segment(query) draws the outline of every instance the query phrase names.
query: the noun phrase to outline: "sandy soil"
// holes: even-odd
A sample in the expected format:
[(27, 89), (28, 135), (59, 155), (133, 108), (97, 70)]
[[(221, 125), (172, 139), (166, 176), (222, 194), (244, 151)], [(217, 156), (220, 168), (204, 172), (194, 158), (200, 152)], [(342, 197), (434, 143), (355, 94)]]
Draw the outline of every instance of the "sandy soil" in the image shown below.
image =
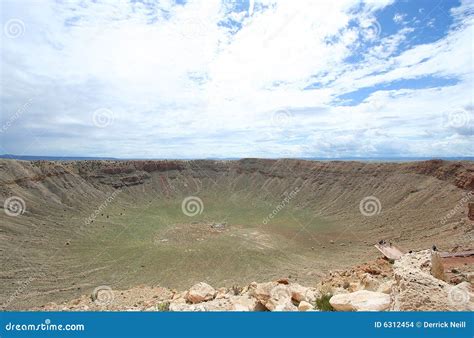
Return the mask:
[[(406, 163), (317, 162), (313, 161), (248, 159), (237, 161), (83, 161), (61, 162), (0, 160), (0, 188), (1, 204), (6, 210), (0, 214), (0, 284), (0, 304), (7, 309), (23, 309), (53, 301), (60, 302), (88, 293), (99, 285), (109, 285), (116, 289), (126, 289), (141, 284), (183, 289), (203, 280), (217, 287), (276, 279), (284, 277), (310, 285), (316, 284), (331, 269), (343, 269), (379, 256), (372, 245), (382, 238), (392, 241), (407, 251), (429, 248), (435, 243), (441, 250), (473, 243), (473, 222), (467, 219), (467, 203), (474, 200), (474, 163), (435, 161)], [(183, 213), (182, 204), (186, 197), (198, 197), (203, 205), (195, 216)], [(12, 197), (20, 199), (20, 209), (7, 209)], [(210, 223), (228, 222), (224, 229), (212, 229)]]

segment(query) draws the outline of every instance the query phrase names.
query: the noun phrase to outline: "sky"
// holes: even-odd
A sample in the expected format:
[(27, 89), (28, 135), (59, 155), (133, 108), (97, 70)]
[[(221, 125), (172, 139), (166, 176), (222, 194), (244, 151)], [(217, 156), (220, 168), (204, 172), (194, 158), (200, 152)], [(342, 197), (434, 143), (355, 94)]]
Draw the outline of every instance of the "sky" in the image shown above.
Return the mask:
[(1, 4), (0, 121), (0, 153), (24, 155), (75, 156), (97, 156), (133, 158), (326, 157), (447, 157), (474, 156), (473, 35), (474, 1), (428, 0), (337, 0), (252, 1), (184, 0), (147, 1), (131, 0), (90, 1), (2, 0)]

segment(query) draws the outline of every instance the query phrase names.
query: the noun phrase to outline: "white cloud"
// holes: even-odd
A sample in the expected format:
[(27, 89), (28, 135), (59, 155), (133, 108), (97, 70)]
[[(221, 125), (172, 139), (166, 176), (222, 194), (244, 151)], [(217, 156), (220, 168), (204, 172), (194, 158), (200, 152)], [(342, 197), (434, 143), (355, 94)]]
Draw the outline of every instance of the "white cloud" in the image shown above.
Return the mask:
[(400, 13), (396, 13), (393, 18), (393, 21), (398, 24), (404, 23), (405, 17), (406, 19), (406, 14)]
[[(330, 2), (302, 1), (256, 1), (254, 7), (231, 11), (231, 4), (215, 0), (191, 1), (181, 6), (167, 0), (154, 5), (123, 0), (76, 3), (36, 2), (26, 5), (16, 2), (3, 2), (2, 26), (11, 18), (21, 19), (25, 26), (24, 35), (14, 39), (2, 37), (2, 123), (33, 97), (32, 105), (2, 134), (3, 152), (61, 155), (93, 155), (135, 157), (277, 156), (285, 154), (300, 156), (356, 156), (388, 154), (417, 155), (473, 155), (471, 135), (433, 124), (447, 111), (459, 109), (472, 105), (472, 21), (465, 3), (451, 13), (457, 21), (446, 36), (438, 41), (400, 49), (414, 29), (406, 27), (389, 36), (374, 15), (393, 1), (367, 1), (363, 7), (355, 0)], [(430, 89), (392, 90), (374, 92), (364, 101), (352, 107), (337, 105), (337, 97), (346, 93), (391, 82), (428, 76), (449, 77), (458, 81), (454, 86)], [(97, 128), (92, 121), (93, 111), (104, 107), (114, 113), (113, 123), (105, 128)], [(293, 114), (283, 127), (271, 124), (274, 112), (284, 107)], [(362, 56), (358, 62), (347, 62), (354, 55)], [(398, 14), (393, 19), (402, 21), (404, 16)]]

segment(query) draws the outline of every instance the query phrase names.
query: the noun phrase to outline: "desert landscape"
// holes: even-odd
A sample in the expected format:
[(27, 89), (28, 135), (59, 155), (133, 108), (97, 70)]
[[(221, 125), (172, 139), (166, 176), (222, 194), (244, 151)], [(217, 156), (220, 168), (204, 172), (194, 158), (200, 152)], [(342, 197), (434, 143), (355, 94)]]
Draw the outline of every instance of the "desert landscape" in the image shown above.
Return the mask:
[[(472, 251), (474, 222), (469, 208), (474, 200), (474, 163), (470, 161), (450, 161), (436, 160), (400, 163), (388, 162), (322, 161), (286, 159), (198, 160), (164, 160), (28, 161), (1, 159), (0, 164), (0, 194), (4, 211), (0, 213), (1, 267), (0, 303), (4, 310), (110, 310), (191, 311), (235, 310), (239, 311), (312, 310), (473, 310), (472, 285), (473, 268)], [(389, 260), (373, 246), (377, 243), (400, 248), (402, 256)]]

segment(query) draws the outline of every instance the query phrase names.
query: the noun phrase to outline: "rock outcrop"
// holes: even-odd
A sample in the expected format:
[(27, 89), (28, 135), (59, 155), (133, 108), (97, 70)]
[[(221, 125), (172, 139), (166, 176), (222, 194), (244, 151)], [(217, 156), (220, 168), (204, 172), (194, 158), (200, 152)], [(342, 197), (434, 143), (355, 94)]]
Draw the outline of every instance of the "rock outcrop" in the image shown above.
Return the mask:
[(395, 284), (391, 293), (392, 301), (391, 309), (397, 311), (473, 311), (474, 307), (472, 290), (472, 286), (468, 281), (456, 286), (451, 285), (442, 280), (431, 275), (431, 253), (428, 249), (423, 251), (407, 254), (394, 263), (394, 268)]
[(211, 286), (203, 282), (199, 282), (201, 283), (196, 284), (192, 287), (191, 287), (186, 296), (187, 300), (192, 303), (200, 303), (204, 301), (212, 300), (215, 296), (216, 294), (216, 290)]
[(360, 290), (355, 292), (351, 293), (336, 295), (330, 298), (330, 303), (335, 310), (340, 311), (383, 311), (389, 308), (390, 304), (390, 296), (383, 293), (364, 290)]

